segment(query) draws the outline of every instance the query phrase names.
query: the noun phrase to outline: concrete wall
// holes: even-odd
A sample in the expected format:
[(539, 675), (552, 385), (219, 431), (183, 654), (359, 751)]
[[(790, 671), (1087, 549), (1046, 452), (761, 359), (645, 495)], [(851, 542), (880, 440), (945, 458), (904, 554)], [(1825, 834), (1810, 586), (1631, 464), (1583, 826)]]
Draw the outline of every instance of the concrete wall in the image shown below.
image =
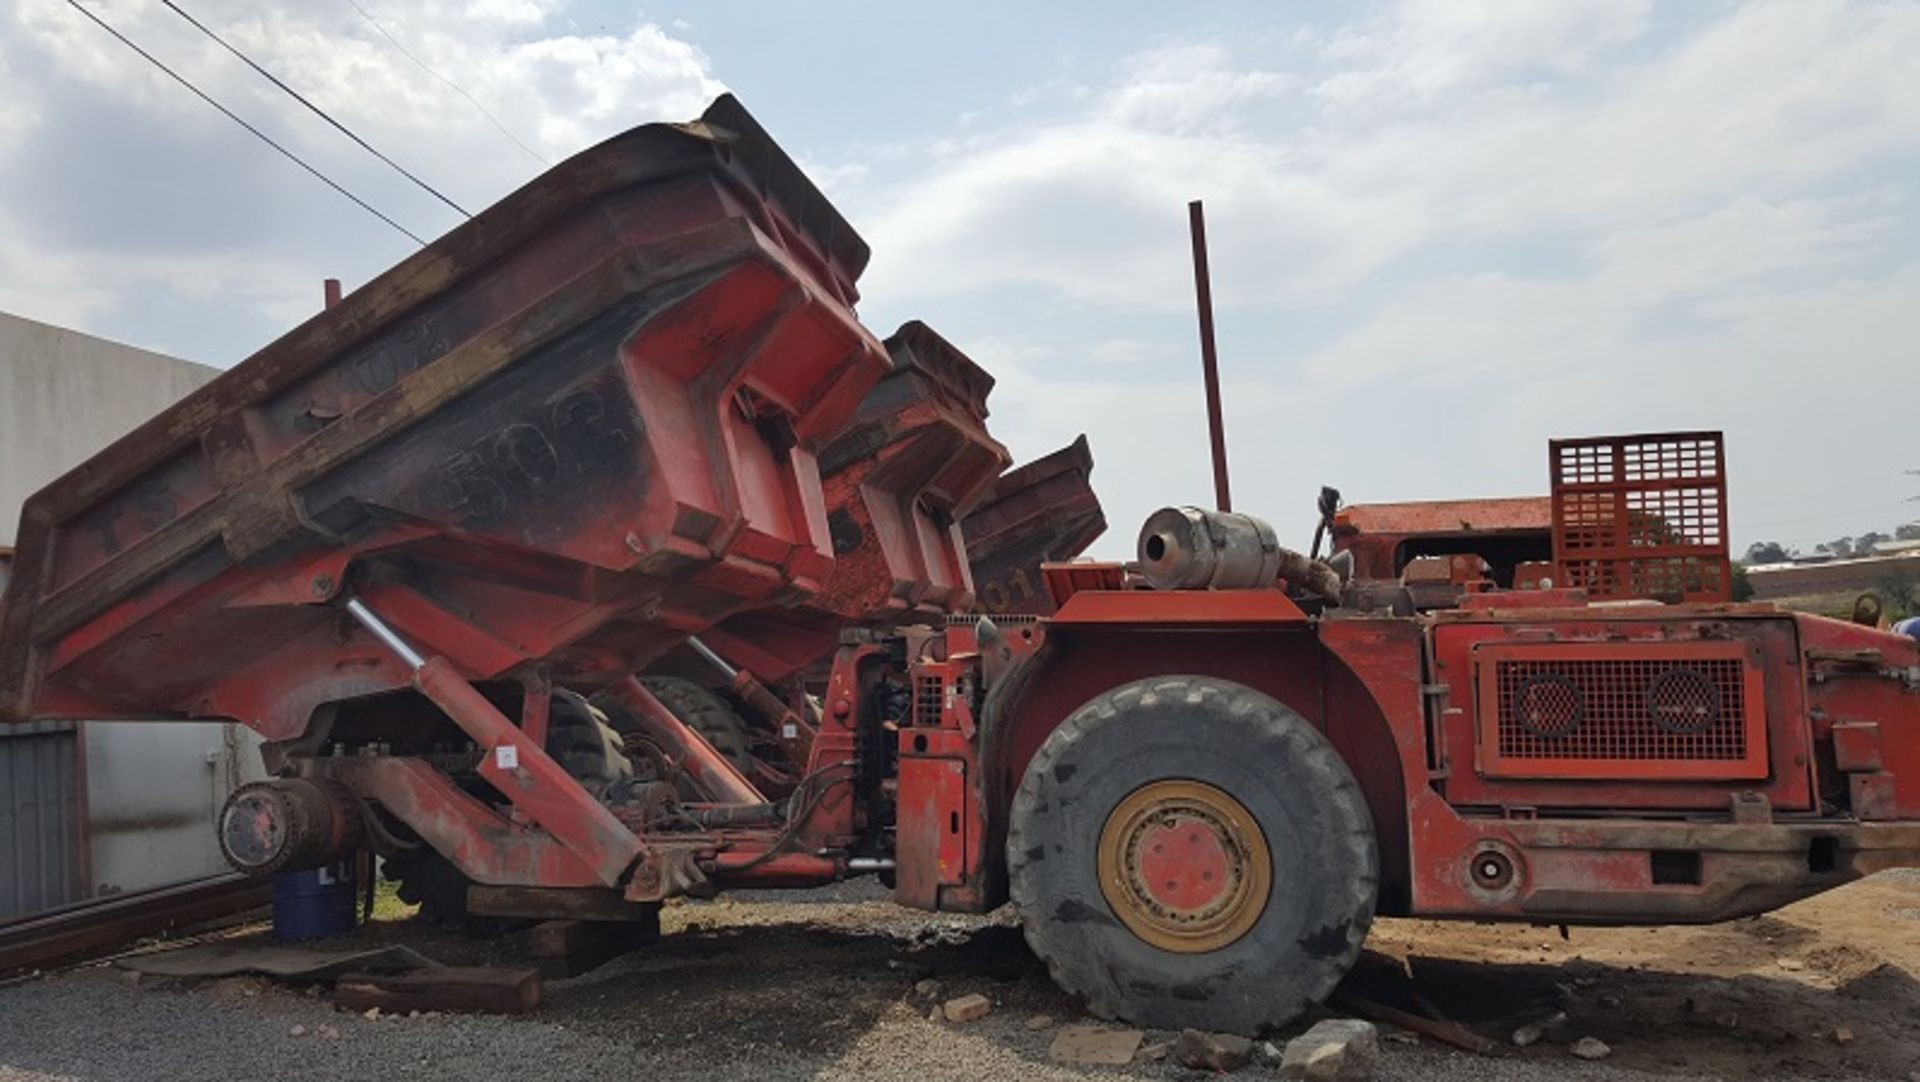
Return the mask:
[[(78, 741), (58, 733), (0, 727), (0, 740), (11, 744), (11, 761), (32, 771), (31, 785), (0, 775), (0, 810), (15, 808), (13, 829), (40, 832), (16, 847), (15, 867), (0, 866), (0, 878), (73, 875), (72, 882), (44, 884), (40, 905), (76, 898), (158, 886), (226, 871), (213, 834), (213, 817), (232, 787), (262, 775), (257, 737), (239, 726), (216, 723), (93, 722), (81, 724)], [(15, 544), (21, 504), (29, 495), (220, 373), (216, 369), (0, 312), (0, 547)], [(79, 837), (54, 813), (64, 800), (80, 803)], [(64, 772), (46, 766), (47, 748), (58, 746), (67, 758)], [(63, 864), (59, 846), (79, 846)]]
[(175, 401), (219, 375), (217, 369), (0, 312), (0, 547), (15, 544), (20, 506), (29, 495)]

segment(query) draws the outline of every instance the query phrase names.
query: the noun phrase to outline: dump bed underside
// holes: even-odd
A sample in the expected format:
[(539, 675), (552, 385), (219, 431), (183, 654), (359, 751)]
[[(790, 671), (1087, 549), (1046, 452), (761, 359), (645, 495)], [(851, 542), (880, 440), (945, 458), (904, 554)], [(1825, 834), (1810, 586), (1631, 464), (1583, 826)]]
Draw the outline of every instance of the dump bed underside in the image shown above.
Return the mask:
[(850, 309), (867, 248), (738, 103), (724, 97), (697, 124), (643, 126), (570, 159), (282, 338), (30, 499), (0, 636), (0, 720), (45, 716), (235, 716), (275, 733), (295, 731), (313, 702), (404, 684), (404, 675), (352, 641), (337, 604), (349, 593), (380, 599), (394, 624), (477, 679), (545, 661), (559, 682), (592, 683), (629, 670), (695, 630), (743, 608), (809, 597), (833, 566), (814, 450), (842, 428), (889, 362)]

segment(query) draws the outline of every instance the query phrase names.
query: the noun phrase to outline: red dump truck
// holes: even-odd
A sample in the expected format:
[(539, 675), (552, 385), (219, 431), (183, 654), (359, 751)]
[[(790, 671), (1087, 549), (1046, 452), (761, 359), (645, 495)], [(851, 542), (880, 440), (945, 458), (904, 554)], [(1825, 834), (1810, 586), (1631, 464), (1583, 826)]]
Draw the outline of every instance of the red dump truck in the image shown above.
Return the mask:
[[(1031, 947), (1094, 1012), (1148, 1024), (1252, 1031), (1292, 1020), (1342, 979), (1376, 914), (1548, 923), (1706, 922), (1759, 912), (1882, 868), (1920, 862), (1920, 642), (1860, 626), (1726, 601), (1721, 444), (1710, 434), (1570, 441), (1552, 447), (1554, 586), (1522, 591), (1466, 576), (1448, 607), (1405, 606), (1401, 581), (1370, 582), (1282, 545), (1253, 517), (1171, 507), (1146, 523), (1132, 564), (1057, 563), (1037, 572), (1048, 612), (975, 616), (961, 522), (1006, 463), (979, 425), (978, 380), (934, 339), (912, 330), (890, 350), (853, 313), (866, 245), (737, 103), (722, 98), (696, 123), (642, 127), (572, 158), (261, 351), (29, 500), (0, 628), (0, 718), (229, 718), (262, 733), (273, 778), (235, 793), (217, 828), (235, 866), (268, 875), (371, 848), (417, 877), (436, 872), (474, 913), (633, 919), (673, 896), (881, 875), (902, 905), (964, 913), (1016, 902)], [(781, 699), (784, 793), (764, 791), (635, 676), (702, 635), (771, 670), (812, 660), (826, 622), (831, 660), (812, 694)], [(884, 396), (906, 385), (932, 409), (933, 451), (899, 437)], [(872, 437), (827, 463), (824, 450), (863, 425)]]

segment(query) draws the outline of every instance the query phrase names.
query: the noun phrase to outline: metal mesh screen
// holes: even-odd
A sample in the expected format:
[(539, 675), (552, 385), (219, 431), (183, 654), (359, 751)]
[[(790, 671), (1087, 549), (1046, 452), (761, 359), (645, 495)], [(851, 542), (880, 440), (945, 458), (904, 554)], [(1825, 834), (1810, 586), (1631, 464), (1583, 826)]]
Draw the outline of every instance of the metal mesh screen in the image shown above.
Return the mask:
[(913, 711), (913, 721), (916, 726), (938, 726), (943, 707), (944, 683), (941, 677), (936, 675), (921, 675), (916, 678)]
[(1677, 601), (1727, 601), (1731, 595), (1731, 569), (1727, 534), (1723, 444), (1719, 432), (1659, 434), (1551, 442), (1555, 558), (1564, 585), (1582, 588), (1595, 598), (1652, 598)]
[(1682, 663), (1649, 659), (1626, 660), (1505, 660), (1496, 663), (1497, 737), (1500, 756), (1509, 759), (1672, 761), (1744, 761), (1749, 755), (1743, 665), (1738, 659), (1695, 660)]

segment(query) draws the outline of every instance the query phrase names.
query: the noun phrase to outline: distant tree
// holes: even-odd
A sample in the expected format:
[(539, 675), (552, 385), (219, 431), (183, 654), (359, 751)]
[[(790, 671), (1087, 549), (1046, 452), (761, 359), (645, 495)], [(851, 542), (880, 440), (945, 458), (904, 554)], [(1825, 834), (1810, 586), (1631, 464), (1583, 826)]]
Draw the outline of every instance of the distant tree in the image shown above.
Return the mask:
[(1920, 521), (1899, 525), (1894, 532), (1897, 540), (1920, 540)]
[(1754, 588), (1748, 576), (1746, 568), (1743, 564), (1735, 563), (1732, 567), (1732, 576), (1730, 586), (1732, 600), (1736, 602), (1745, 602), (1753, 599), (1755, 592)]
[(1774, 541), (1754, 542), (1746, 552), (1744, 562), (1748, 564), (1767, 564), (1788, 562), (1792, 558), (1784, 546)]
[(1854, 540), (1855, 553), (1859, 555), (1866, 555), (1874, 551), (1878, 545), (1891, 539), (1889, 535), (1876, 531), (1869, 531), (1857, 536)]
[(1818, 547), (1818, 551), (1829, 552), (1839, 558), (1845, 558), (1854, 554), (1855, 539), (1851, 537), (1843, 537)]
[[(1916, 591), (1920, 586), (1920, 571), (1908, 566), (1897, 566), (1881, 576), (1874, 589), (1881, 597), (1889, 618), (1896, 619), (1915, 614), (1920, 608), (1916, 603)], [(1895, 560), (1895, 565), (1907, 565), (1917, 562), (1912, 560)]]

